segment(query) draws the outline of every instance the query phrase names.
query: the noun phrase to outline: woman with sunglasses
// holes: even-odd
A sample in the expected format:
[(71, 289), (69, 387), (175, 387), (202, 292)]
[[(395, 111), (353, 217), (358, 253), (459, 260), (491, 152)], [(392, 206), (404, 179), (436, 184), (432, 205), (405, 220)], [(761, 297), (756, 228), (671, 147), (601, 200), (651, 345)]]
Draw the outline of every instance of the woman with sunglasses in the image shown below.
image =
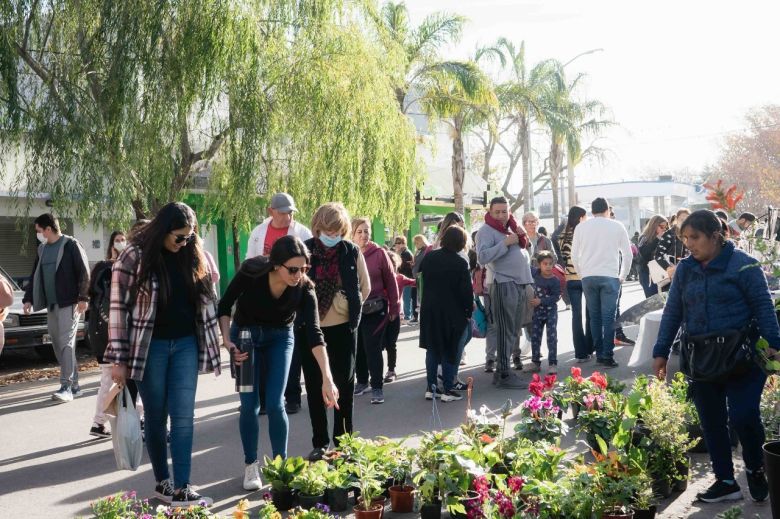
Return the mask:
[[(296, 236), (283, 236), (274, 243), (268, 257), (259, 256), (246, 260), (230, 283), (219, 303), (218, 314), (224, 345), (230, 352), (234, 365), (239, 366), (244, 362), (252, 363), (253, 385), (252, 390), (239, 392), (241, 407), (239, 421), (239, 430), (245, 457), (244, 490), (257, 490), (263, 486), (259, 475), (258, 451), (260, 403), (258, 393), (259, 384), (264, 385), (266, 409), (269, 421), (269, 433), (273, 455), (287, 458), (288, 420), (284, 405), (284, 396), (294, 345), (293, 322), (297, 322), (305, 331), (312, 354), (318, 365), (321, 378), (321, 397), (326, 407), (338, 407), (339, 392), (333, 382), (323, 335), (320, 326), (314, 285), (306, 275), (310, 259), (308, 249)], [(236, 345), (241, 331), (251, 332), (252, 352), (239, 350)], [(236, 308), (232, 325), (230, 315), (235, 304)]]
[[(163, 207), (152, 221), (132, 236), (131, 244), (116, 260), (112, 269), (111, 294), (109, 321), (109, 344), (104, 356), (105, 361), (113, 363), (112, 379), (122, 385), (128, 377), (136, 381), (143, 401), (145, 414), (145, 442), (157, 484), (155, 491), (158, 498), (177, 507), (185, 507), (203, 501), (210, 505), (213, 500), (200, 495), (190, 487), (190, 478), (195, 398), (198, 372), (220, 372), (220, 362), (217, 321), (215, 307), (216, 297), (204, 257), (200, 240), (193, 231), (197, 225), (195, 213), (187, 204), (173, 202)], [(169, 480), (166, 424), (169, 415), (171, 423), (170, 445), (174, 481)]]

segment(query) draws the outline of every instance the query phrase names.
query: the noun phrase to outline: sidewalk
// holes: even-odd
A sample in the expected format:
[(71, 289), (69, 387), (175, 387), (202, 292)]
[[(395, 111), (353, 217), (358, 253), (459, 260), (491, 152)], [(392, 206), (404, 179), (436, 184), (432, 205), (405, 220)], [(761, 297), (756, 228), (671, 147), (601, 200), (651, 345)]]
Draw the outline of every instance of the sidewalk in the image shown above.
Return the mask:
[[(139, 496), (152, 496), (154, 481), (146, 453), (143, 465), (135, 472), (116, 470), (111, 441), (95, 439), (88, 435), (94, 410), (99, 378), (97, 373), (82, 373), (83, 396), (68, 404), (56, 405), (49, 399), (57, 384), (52, 381), (24, 383), (0, 388), (0, 518), (70, 518), (89, 515), (89, 503), (97, 498), (125, 490), (136, 490)], [(262, 490), (248, 494), (242, 488), (243, 458), (238, 431), (238, 402), (229, 373), (219, 376), (201, 375), (197, 394), (192, 482), (203, 494), (215, 498), (214, 510), (227, 514), (241, 498), (249, 499), (253, 516), (262, 496)], [(432, 402), (424, 400), (424, 351), (418, 348), (416, 328), (404, 327), (398, 342), (399, 380), (385, 386), (385, 405), (371, 405), (367, 396), (356, 397), (355, 406), (355, 428), (364, 436), (384, 435), (393, 438), (400, 438), (433, 428)], [(732, 505), (704, 505), (693, 502), (696, 493), (711, 483), (707, 455), (694, 455), (694, 478), (687, 491), (663, 502), (658, 518), (711, 518)], [(516, 403), (527, 397), (527, 390), (499, 390), (490, 384), (490, 375), (483, 372), (484, 340), (474, 340), (467, 346), (468, 364), (462, 372), (462, 378), (474, 377), (474, 408), (483, 404), (497, 408), (509, 397)], [(304, 395), (303, 410), (290, 417), (289, 455), (305, 455), (311, 450), (309, 419)], [(572, 363), (570, 312), (560, 311), (559, 348), (560, 376), (565, 376)], [(460, 402), (439, 403), (436, 407), (444, 427), (458, 426), (465, 418), (466, 400)], [(630, 354), (630, 347), (616, 348), (616, 359), (621, 366), (609, 374), (630, 383), (635, 374), (625, 366)], [(742, 502), (745, 518), (770, 518), (769, 504), (756, 504), (746, 500)], [(622, 306), (626, 308), (639, 301), (641, 289), (634, 282), (624, 289)], [(266, 419), (261, 416), (260, 456), (270, 453)], [(741, 485), (747, 495), (740, 455), (735, 457)], [(584, 443), (573, 444), (572, 432), (562, 447), (584, 450)], [(597, 367), (592, 364), (582, 364), (584, 376)]]

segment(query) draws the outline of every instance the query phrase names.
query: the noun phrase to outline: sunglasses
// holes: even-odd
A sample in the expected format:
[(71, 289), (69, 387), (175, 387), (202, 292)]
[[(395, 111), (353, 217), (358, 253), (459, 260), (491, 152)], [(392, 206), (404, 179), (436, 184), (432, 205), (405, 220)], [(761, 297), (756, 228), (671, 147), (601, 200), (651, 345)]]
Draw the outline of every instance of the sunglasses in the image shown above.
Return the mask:
[(181, 235), (171, 232), (170, 234), (174, 235), (175, 237), (175, 242), (176, 244), (180, 244), (183, 242), (188, 243), (194, 239), (195, 235), (194, 233), (190, 233), (189, 235)]
[(300, 272), (303, 274), (307, 273), (310, 267), (307, 265), (308, 266), (298, 267), (291, 267), (284, 264), (279, 265), (283, 267), (288, 271), (289, 274), (294, 275)]

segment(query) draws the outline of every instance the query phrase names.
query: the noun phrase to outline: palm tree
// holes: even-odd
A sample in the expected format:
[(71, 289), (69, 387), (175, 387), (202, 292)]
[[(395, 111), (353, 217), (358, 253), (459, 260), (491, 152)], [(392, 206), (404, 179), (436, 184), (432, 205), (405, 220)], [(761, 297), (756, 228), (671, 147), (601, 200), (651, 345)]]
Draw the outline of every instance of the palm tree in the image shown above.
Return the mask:
[(430, 76), (428, 85), (420, 101), (425, 111), (449, 127), (452, 143), (452, 176), (455, 210), (464, 213), (463, 185), (465, 177), (465, 158), (463, 140), (464, 135), (477, 126), (489, 120), (491, 112), (497, 107), (496, 97), (489, 79), (474, 61), (464, 62), (456, 69), (444, 69)]

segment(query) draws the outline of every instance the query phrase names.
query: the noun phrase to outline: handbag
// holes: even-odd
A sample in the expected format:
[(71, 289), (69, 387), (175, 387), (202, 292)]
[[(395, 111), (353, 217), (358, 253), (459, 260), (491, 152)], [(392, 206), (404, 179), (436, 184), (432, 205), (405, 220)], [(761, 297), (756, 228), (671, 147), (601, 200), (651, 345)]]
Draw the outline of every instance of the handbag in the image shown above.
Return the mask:
[(748, 373), (753, 365), (754, 353), (752, 342), (755, 337), (755, 321), (751, 320), (745, 327), (739, 330), (726, 330), (698, 335), (691, 335), (687, 334), (686, 317), (686, 305), (683, 298), (683, 315), (682, 330), (680, 342), (680, 369), (689, 379), (699, 382), (724, 382)]
[(671, 283), (671, 279), (668, 274), (666, 270), (662, 268), (656, 260), (652, 260), (647, 263), (650, 279), (653, 283), (657, 285), (659, 289)]
[(472, 337), (479, 338), (485, 338), (487, 333), (487, 318), (484, 306), (477, 295), (474, 297), (475, 307), (472, 314), (471, 322), (472, 332)]
[(385, 302), (384, 298), (378, 297), (376, 298), (371, 298), (365, 301), (362, 306), (362, 315), (370, 315), (384, 310), (385, 306)]

